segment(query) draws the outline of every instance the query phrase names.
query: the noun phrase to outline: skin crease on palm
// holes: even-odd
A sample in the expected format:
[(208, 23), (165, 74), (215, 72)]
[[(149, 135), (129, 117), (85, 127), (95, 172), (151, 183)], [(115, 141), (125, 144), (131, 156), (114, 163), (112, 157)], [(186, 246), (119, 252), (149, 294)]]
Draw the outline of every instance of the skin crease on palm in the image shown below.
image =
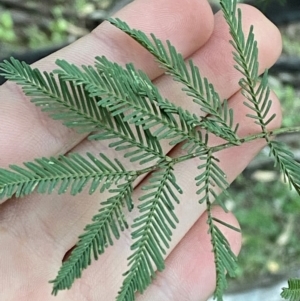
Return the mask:
[[(130, 232), (125, 232), (123, 236), (83, 273), (83, 277), (75, 282), (71, 290), (59, 292), (57, 298), (51, 295), (52, 286), (47, 281), (55, 278), (65, 254), (76, 242), (78, 237), (99, 208), (99, 203), (108, 196), (96, 194), (89, 196), (83, 193), (75, 197), (67, 195), (34, 195), (21, 199), (4, 200), (0, 208), (0, 301), (48, 301), (52, 300), (75, 301), (114, 300), (122, 283), (122, 273), (128, 269), (126, 259), (130, 254)], [(245, 118), (248, 109), (243, 105), (243, 98), (239, 92), (238, 80), (241, 76), (233, 67), (228, 29), (220, 11), (214, 17), (206, 0), (136, 0), (115, 15), (128, 23), (131, 27), (154, 33), (162, 40), (169, 39), (186, 59), (192, 58), (204, 76), (208, 77), (223, 98), (228, 98), (230, 106), (234, 109), (236, 122), (242, 122), (239, 131), (240, 137), (259, 131), (252, 121)], [(184, 192), (176, 209), (180, 222), (174, 232), (173, 239), (166, 261), (166, 268), (143, 295), (137, 295), (136, 301), (160, 300), (173, 301), (179, 300), (198, 301), (207, 300), (214, 290), (215, 276), (212, 249), (207, 231), (205, 207), (197, 203), (196, 188), (192, 180), (197, 174), (198, 158), (175, 166), (178, 181)], [(5, 167), (12, 163), (19, 164), (37, 157), (63, 154), (70, 151), (99, 153), (107, 151), (107, 144), (91, 142), (43, 114), (23, 96), (21, 91), (15, 84), (7, 83), (0, 87), (1, 108), (0, 113), (0, 166)], [(107, 23), (103, 23), (90, 34), (64, 49), (35, 64), (43, 70), (53, 70), (55, 59), (62, 58), (76, 64), (92, 64), (95, 56), (104, 55), (109, 59), (121, 63), (133, 62), (139, 68), (145, 71), (168, 99), (194, 112), (201, 111), (181, 91), (179, 85), (163, 75), (150, 54), (123, 33)], [(253, 7), (241, 5), (244, 30), (248, 29), (253, 23), (259, 48), (260, 72), (272, 66), (281, 52), (281, 38), (278, 29)], [(264, 141), (256, 141), (249, 144), (219, 152), (220, 165), (230, 182), (241, 172), (264, 145)], [(235, 253), (239, 252), (241, 241), (240, 234), (221, 226)], [(232, 214), (224, 212), (217, 206), (214, 210), (215, 216), (238, 228), (238, 223)], [(276, 96), (271, 95), (274, 105), (270, 114), (275, 112), (278, 116), (269, 127), (275, 128), (281, 125), (280, 105)], [(174, 156), (181, 155), (181, 148), (164, 145), (164, 150)], [(141, 193), (140, 188), (146, 178), (135, 184), (134, 199), (135, 203)], [(122, 160), (122, 154), (109, 149), (109, 154)], [(210, 143), (215, 144), (221, 142), (211, 136)], [(135, 210), (128, 218), (129, 222), (137, 215)], [(125, 165), (130, 169), (137, 166)]]

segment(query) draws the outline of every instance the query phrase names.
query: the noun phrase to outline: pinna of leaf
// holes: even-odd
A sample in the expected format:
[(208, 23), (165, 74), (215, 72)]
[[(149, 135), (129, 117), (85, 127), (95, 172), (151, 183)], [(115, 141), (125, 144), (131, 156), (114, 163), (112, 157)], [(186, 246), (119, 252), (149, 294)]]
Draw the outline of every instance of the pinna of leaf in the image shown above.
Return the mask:
[[(228, 186), (224, 172), (220, 168), (215, 153), (227, 147), (239, 145), (263, 137), (270, 147), (270, 153), (291, 186), (300, 192), (300, 167), (286, 147), (270, 138), (281, 130), (268, 132), (267, 126), (276, 116), (267, 117), (272, 105), (269, 95), (266, 72), (260, 82), (258, 75), (258, 51), (252, 28), (246, 38), (242, 30), (240, 10), (236, 8), (236, 0), (221, 0), (221, 7), (230, 30), (236, 68), (244, 76), (239, 82), (246, 100), (245, 104), (253, 113), (247, 116), (261, 127), (261, 133), (241, 138), (237, 135), (238, 126), (233, 119), (233, 111), (229, 107), (226, 100), (221, 100), (217, 92), (207, 78), (202, 77), (197, 66), (191, 61), (186, 64), (182, 56), (168, 40), (165, 44), (153, 35), (149, 37), (142, 32), (131, 28), (124, 22), (118, 19), (109, 19), (110, 23), (129, 35), (149, 51), (156, 59), (159, 64), (174, 80), (183, 84), (183, 90), (199, 107), (199, 114), (187, 111), (161, 96), (157, 88), (145, 74), (130, 64), (123, 67), (103, 57), (97, 57), (94, 66), (78, 67), (63, 60), (57, 60), (58, 69), (50, 73), (40, 71), (14, 59), (0, 63), (1, 74), (20, 85), (32, 102), (54, 119), (62, 121), (64, 125), (82, 133), (89, 133), (89, 140), (110, 140), (110, 148), (125, 152), (124, 159), (140, 163), (141, 169), (128, 171), (121, 162), (102, 153), (97, 156), (89, 153), (84, 156), (78, 154), (40, 159), (25, 163), (23, 167), (12, 165), (7, 169), (0, 169), (0, 198), (20, 197), (34, 193), (51, 193), (56, 191), (60, 194), (69, 193), (76, 195), (88, 186), (90, 194), (107, 191), (111, 196), (101, 203), (101, 208), (85, 228), (69, 258), (64, 262), (55, 279), (51, 280), (54, 296), (59, 290), (70, 289), (73, 283), (92, 262), (120, 237), (122, 231), (130, 226), (133, 243), (131, 247), (132, 253), (128, 259), (128, 269), (124, 274), (124, 280), (116, 301), (134, 301), (136, 292), (144, 292), (155, 276), (156, 271), (164, 270), (164, 258), (178, 220), (174, 210), (182, 190), (173, 171), (174, 165), (195, 157), (199, 157), (198, 175), (195, 179), (200, 203), (205, 203), (208, 211), (208, 223), (215, 260), (217, 280), (214, 297), (221, 300), (227, 286), (226, 275), (234, 277), (238, 261), (230, 248), (229, 243), (217, 226), (221, 224), (239, 232), (239, 230), (214, 217), (212, 213), (212, 202), (218, 198), (216, 188), (224, 193)], [(124, 213), (133, 209), (132, 193), (134, 180), (152, 171), (149, 181), (143, 188), (144, 193), (139, 199), (139, 215), (129, 226)], [(163, 153), (161, 140), (167, 140), (170, 145), (181, 145), (186, 154), (176, 158), (172, 158)], [(209, 135), (220, 137), (224, 143), (213, 147), (209, 146)], [(201, 109), (207, 116), (200, 116)], [(224, 203), (219, 204), (226, 210)]]

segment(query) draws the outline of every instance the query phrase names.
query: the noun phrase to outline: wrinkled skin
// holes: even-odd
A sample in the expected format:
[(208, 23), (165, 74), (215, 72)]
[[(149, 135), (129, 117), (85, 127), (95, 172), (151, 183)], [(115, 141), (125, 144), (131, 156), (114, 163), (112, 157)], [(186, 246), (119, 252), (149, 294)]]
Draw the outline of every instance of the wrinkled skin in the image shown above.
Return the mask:
[[(0, 208), (0, 300), (7, 301), (97, 301), (113, 301), (122, 283), (122, 274), (126, 269), (126, 259), (130, 253), (130, 235), (128, 231), (94, 263), (73, 286), (70, 291), (59, 292), (57, 298), (51, 295), (52, 288), (47, 280), (54, 279), (66, 253), (76, 242), (84, 227), (99, 208), (99, 204), (106, 196), (81, 194), (75, 197), (67, 195), (34, 195), (25, 198), (5, 200)], [(222, 99), (228, 98), (230, 106), (235, 110), (235, 122), (242, 122), (239, 129), (239, 136), (247, 135), (259, 130), (252, 120), (245, 119), (247, 109), (243, 104), (243, 98), (239, 92), (238, 82), (240, 75), (233, 67), (228, 30), (221, 13), (213, 14), (206, 0), (137, 0), (115, 14), (134, 28), (153, 33), (162, 40), (170, 39), (186, 59), (192, 58), (203, 74), (214, 84)], [(173, 240), (166, 261), (166, 268), (143, 295), (137, 295), (136, 301), (186, 300), (193, 301), (206, 300), (213, 292), (215, 285), (214, 261), (209, 237), (207, 231), (205, 208), (197, 203), (196, 188), (192, 180), (197, 174), (198, 158), (175, 166), (178, 182), (185, 191), (176, 210), (180, 222), (173, 236)], [(0, 115), (0, 165), (5, 168), (11, 163), (20, 164), (38, 157), (62, 154), (72, 151), (83, 153), (88, 151), (95, 154), (107, 150), (107, 144), (87, 141), (84, 136), (64, 127), (60, 122), (53, 121), (30, 103), (15, 84), (7, 83), (0, 87), (1, 106)], [(163, 74), (149, 53), (123, 33), (105, 22), (90, 34), (69, 46), (35, 64), (43, 70), (55, 69), (54, 61), (60, 57), (77, 64), (92, 64), (94, 56), (105, 55), (109, 59), (122, 63), (131, 62), (145, 71), (168, 99), (194, 112), (200, 112), (199, 108), (180, 91), (181, 87)], [(259, 48), (260, 72), (274, 64), (281, 51), (281, 38), (278, 29), (258, 11), (251, 6), (241, 5), (243, 13), (243, 25), (246, 30), (253, 24)], [(264, 145), (264, 141), (257, 141), (219, 152), (220, 166), (227, 175), (230, 182), (241, 172)], [(241, 235), (227, 228), (221, 227), (235, 253), (239, 252), (241, 244)], [(215, 216), (238, 228), (238, 223), (232, 214), (224, 212), (217, 206), (214, 210)], [(277, 118), (270, 124), (270, 128), (281, 126), (280, 106), (276, 96), (271, 95), (274, 104), (270, 114), (277, 113)], [(182, 152), (179, 147), (172, 148), (164, 143), (164, 150), (172, 156), (178, 156)], [(134, 197), (135, 203), (141, 193), (140, 188), (146, 178), (135, 186)], [(122, 154), (110, 150), (110, 154), (121, 159)], [(218, 140), (211, 137), (211, 144), (217, 144)], [(136, 211), (128, 219), (132, 221)], [(137, 167), (133, 164), (129, 168)]]

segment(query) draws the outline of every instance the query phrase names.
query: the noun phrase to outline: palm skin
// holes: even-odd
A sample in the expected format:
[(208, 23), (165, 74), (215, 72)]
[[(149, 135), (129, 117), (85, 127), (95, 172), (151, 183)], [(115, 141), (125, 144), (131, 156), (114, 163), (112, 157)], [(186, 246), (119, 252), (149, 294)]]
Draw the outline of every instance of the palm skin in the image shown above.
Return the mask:
[[(94, 263), (73, 286), (71, 290), (60, 292), (56, 298), (50, 294), (52, 289), (48, 281), (54, 279), (65, 255), (75, 244), (84, 227), (99, 208), (99, 204), (106, 196), (81, 194), (75, 197), (67, 195), (33, 195), (22, 199), (9, 199), (0, 205), (0, 300), (11, 301), (69, 300), (75, 301), (114, 300), (122, 283), (122, 274), (126, 269), (126, 259), (130, 253), (130, 233), (127, 232)], [(241, 76), (233, 67), (228, 30), (221, 13), (213, 15), (208, 2), (195, 0), (166, 1), (152, 0), (136, 0), (115, 15), (125, 21), (133, 28), (140, 29), (147, 33), (154, 32), (156, 36), (163, 40), (169, 39), (186, 59), (192, 58), (199, 67), (202, 74), (208, 77), (223, 98), (228, 98), (230, 106), (235, 110), (235, 122), (242, 122), (238, 134), (242, 136), (252, 134), (258, 129), (251, 120), (245, 122), (246, 107), (242, 104), (243, 98), (239, 91), (238, 80)], [(143, 295), (138, 295), (136, 301), (159, 300), (206, 300), (214, 290), (215, 282), (214, 261), (206, 223), (205, 206), (198, 205), (195, 193), (197, 189), (191, 180), (196, 174), (197, 157), (175, 167), (179, 183), (184, 191), (180, 204), (175, 210), (180, 222), (175, 232), (166, 262), (166, 268)], [(15, 84), (7, 83), (0, 87), (1, 106), (0, 149), (0, 166), (5, 167), (12, 163), (19, 164), (37, 157), (63, 154), (71, 151), (82, 153), (90, 152), (95, 154), (107, 151), (107, 144), (88, 141), (82, 136), (52, 120), (42, 113), (26, 99)], [(152, 58), (142, 47), (108, 23), (103, 23), (90, 34), (60, 51), (38, 62), (35, 66), (45, 70), (55, 69), (54, 61), (58, 58), (67, 60), (78, 65), (93, 63), (94, 56), (105, 55), (108, 59), (122, 63), (133, 62), (137, 67), (145, 71), (167, 98), (193, 112), (199, 111), (198, 107), (183, 94), (179, 85), (164, 75)], [(281, 51), (281, 39), (278, 30), (254, 8), (242, 4), (245, 30), (254, 25), (259, 47), (260, 72), (275, 62)], [(256, 141), (250, 144), (225, 150), (218, 154), (221, 167), (227, 175), (230, 182), (237, 176), (264, 145), (264, 141)], [(234, 251), (238, 253), (241, 242), (240, 235), (226, 228), (222, 228)], [(215, 216), (238, 228), (238, 224), (233, 216), (215, 207)], [(280, 126), (280, 106), (276, 96), (272, 94), (273, 106), (271, 114), (275, 112), (278, 116), (270, 126), (274, 128)], [(179, 156), (182, 151), (165, 144), (163, 149), (172, 156)], [(138, 199), (144, 179), (135, 186), (134, 201)], [(122, 160), (122, 154), (109, 150), (110, 154)], [(218, 139), (212, 138), (211, 143), (217, 145)], [(127, 219), (132, 222), (136, 211)]]

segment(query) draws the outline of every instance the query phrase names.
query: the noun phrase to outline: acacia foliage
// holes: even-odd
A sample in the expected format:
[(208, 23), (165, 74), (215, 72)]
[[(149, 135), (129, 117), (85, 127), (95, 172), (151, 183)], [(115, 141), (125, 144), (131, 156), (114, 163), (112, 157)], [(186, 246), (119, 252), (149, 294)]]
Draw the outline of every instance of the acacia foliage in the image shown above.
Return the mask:
[[(235, 67), (243, 75), (239, 83), (245, 97), (245, 104), (253, 113), (246, 115), (261, 127), (261, 133), (255, 137), (237, 137), (238, 124), (234, 123), (233, 112), (229, 107), (227, 99), (222, 100), (209, 79), (202, 77), (199, 68), (191, 61), (186, 62), (170, 41), (163, 42), (153, 34), (149, 36), (118, 19), (109, 19), (110, 23), (129, 35), (151, 53), (167, 74), (182, 85), (182, 89), (199, 108), (199, 112), (189, 112), (165, 99), (144, 72), (135, 68), (133, 64), (121, 66), (103, 57), (97, 57), (93, 66), (78, 67), (63, 60), (56, 61), (58, 68), (52, 72), (42, 72), (14, 59), (0, 63), (1, 74), (20, 85), (32, 102), (48, 115), (80, 133), (86, 133), (90, 140), (109, 140), (109, 147), (124, 154), (124, 160), (140, 163), (141, 169), (127, 170), (126, 165), (104, 153), (80, 155), (72, 154), (48, 158), (38, 158), (21, 166), (12, 165), (7, 169), (0, 168), (0, 198), (20, 197), (34, 193), (70, 193), (74, 195), (82, 192), (87, 186), (90, 194), (109, 192), (111, 197), (101, 203), (99, 210), (85, 228), (74, 249), (59, 270), (56, 278), (51, 280), (54, 296), (61, 290), (69, 289), (77, 278), (81, 277), (83, 271), (120, 237), (125, 229), (132, 227), (132, 253), (128, 259), (128, 269), (124, 274), (124, 280), (116, 301), (134, 301), (136, 292), (143, 293), (152, 281), (156, 272), (164, 269), (164, 260), (178, 222), (175, 210), (183, 191), (177, 182), (176, 175), (173, 171), (175, 164), (195, 157), (199, 157), (198, 174), (194, 180), (198, 187), (199, 203), (207, 204), (208, 224), (215, 261), (217, 279), (214, 297), (220, 301), (227, 286), (226, 275), (234, 277), (237, 266), (237, 259), (218, 226), (222, 224), (234, 230), (238, 230), (213, 216), (211, 208), (220, 191), (225, 192), (228, 186), (225, 173), (221, 169), (215, 153), (227, 147), (240, 145), (256, 138), (265, 138), (278, 166), (291, 186), (299, 192), (300, 168), (290, 152), (282, 145), (270, 139), (272, 133), (268, 132), (267, 126), (276, 116), (269, 114), (272, 103), (267, 81), (267, 71), (259, 81), (258, 66), (258, 51), (252, 26), (246, 36), (243, 31), (241, 11), (236, 7), (236, 0), (221, 0), (220, 3), (231, 34)], [(151, 172), (148, 182), (142, 189), (144, 193), (139, 199), (139, 215), (130, 226), (126, 220), (127, 213), (132, 211), (134, 204), (131, 196), (135, 179)], [(171, 145), (179, 145), (186, 154), (180, 157), (172, 158), (165, 154), (161, 145), (164, 139)], [(209, 146), (210, 136), (221, 137), (225, 143), (214, 147)], [(290, 284), (292, 292), (284, 296), (295, 296), (296, 280)], [(225, 211), (226, 205), (219, 203)]]

